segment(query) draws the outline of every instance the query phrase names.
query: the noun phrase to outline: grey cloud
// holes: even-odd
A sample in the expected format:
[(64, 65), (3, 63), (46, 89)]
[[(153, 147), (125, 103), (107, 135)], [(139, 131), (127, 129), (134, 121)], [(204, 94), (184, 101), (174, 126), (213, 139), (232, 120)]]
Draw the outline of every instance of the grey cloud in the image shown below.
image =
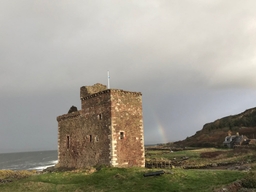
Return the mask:
[(253, 73), (255, 69), (256, 17), (255, 11), (256, 3), (252, 1), (169, 1), (165, 0), (157, 1), (130, 1), (122, 2), (114, 0), (108, 1), (33, 1), (29, 0), (21, 1), (1, 1), (0, 12), (0, 23), (1, 27), (0, 36), (0, 77), (1, 105), (0, 142), (9, 143), (12, 139), (18, 141), (10, 147), (24, 146), (16, 150), (24, 150), (36, 140), (41, 141), (34, 147), (38, 149), (46, 144), (40, 135), (49, 135), (49, 143), (45, 148), (56, 148), (56, 116), (67, 112), (68, 108), (75, 103), (79, 108), (79, 87), (85, 85), (91, 85), (98, 82), (106, 84), (108, 69), (111, 76), (111, 87), (135, 91), (141, 91), (143, 95), (144, 118), (146, 143), (164, 142), (158, 126), (165, 131), (167, 140), (171, 141), (187, 137), (202, 128), (203, 124), (225, 115), (237, 113), (254, 106), (255, 84), (256, 79)]

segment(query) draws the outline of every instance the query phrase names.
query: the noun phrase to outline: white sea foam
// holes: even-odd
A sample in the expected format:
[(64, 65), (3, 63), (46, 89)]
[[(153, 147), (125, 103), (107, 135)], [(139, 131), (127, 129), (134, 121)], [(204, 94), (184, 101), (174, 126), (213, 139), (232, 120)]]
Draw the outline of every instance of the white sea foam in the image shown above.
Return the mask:
[(51, 167), (58, 163), (58, 160), (52, 160), (54, 161), (50, 161), (41, 166), (34, 167), (29, 169), (30, 170), (34, 170), (41, 171), (49, 167)]
[(14, 153), (0, 154), (0, 171), (1, 169), (20, 170), (42, 170), (48, 167), (54, 166), (58, 162), (57, 157), (58, 159), (57, 153), (58, 152), (54, 150), (52, 151), (44, 151), (26, 152)]
[(58, 163), (58, 160), (53, 160), (55, 161), (49, 161), (54, 164), (54, 165)]

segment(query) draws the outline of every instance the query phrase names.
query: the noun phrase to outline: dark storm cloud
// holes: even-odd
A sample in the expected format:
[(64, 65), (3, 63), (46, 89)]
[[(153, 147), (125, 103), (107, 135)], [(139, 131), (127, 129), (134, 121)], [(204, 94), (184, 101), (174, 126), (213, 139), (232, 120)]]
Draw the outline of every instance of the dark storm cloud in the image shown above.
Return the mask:
[(111, 87), (135, 91), (141, 91), (143, 95), (145, 138), (146, 143), (155, 143), (183, 139), (201, 129), (204, 124), (226, 115), (234, 114), (255, 106), (254, 97), (256, 93), (255, 61), (256, 27), (256, 16), (255, 11), (256, 5), (255, 1), (168, 1), (162, 0), (142, 1), (47, 1), (14, 1), (1, 1), (0, 12), (0, 67), (0, 89), (1, 93), (0, 126), (0, 151), (21, 150), (53, 149), (57, 147), (57, 127), (56, 116), (66, 113), (70, 106), (75, 104), (80, 109), (79, 92), (79, 87), (85, 85), (91, 85), (98, 82), (107, 84), (107, 71), (110, 70), (111, 78)]

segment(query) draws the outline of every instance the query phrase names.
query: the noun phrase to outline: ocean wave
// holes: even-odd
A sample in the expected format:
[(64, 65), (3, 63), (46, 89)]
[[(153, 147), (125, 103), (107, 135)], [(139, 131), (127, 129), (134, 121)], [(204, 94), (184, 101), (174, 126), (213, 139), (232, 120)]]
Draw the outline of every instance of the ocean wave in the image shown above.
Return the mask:
[(0, 171), (1, 169), (20, 170), (42, 170), (48, 167), (53, 166), (58, 163), (57, 157), (58, 159), (57, 151), (36, 151), (34, 152), (24, 152), (14, 153), (0, 154)]
[(34, 170), (41, 171), (49, 167), (51, 167), (57, 164), (58, 162), (58, 160), (52, 160), (54, 161), (50, 161), (42, 165), (35, 167), (27, 169), (30, 170)]

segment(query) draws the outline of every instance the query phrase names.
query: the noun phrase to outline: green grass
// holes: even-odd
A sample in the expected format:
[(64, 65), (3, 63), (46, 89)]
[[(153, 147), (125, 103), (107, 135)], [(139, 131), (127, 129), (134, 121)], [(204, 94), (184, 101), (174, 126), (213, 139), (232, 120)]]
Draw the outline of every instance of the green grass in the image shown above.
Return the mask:
[(121, 168), (104, 168), (90, 175), (86, 172), (65, 172), (47, 173), (30, 176), (26, 178), (14, 181), (15, 182), (4, 184), (0, 184), (0, 192), (11, 191), (55, 191), (53, 192), (59, 191), (63, 192), (68, 191), (74, 191), (78, 192), (83, 191), (97, 192), (130, 191), (138, 191), (142, 192), (145, 191), (149, 192), (154, 191), (198, 191), (196, 192), (210, 191), (219, 186), (224, 185), (247, 176), (245, 172), (229, 171), (189, 170), (175, 169), (161, 176), (149, 177), (144, 177), (142, 174), (151, 170), (140, 168), (131, 168), (127, 169)]
[[(103, 168), (99, 171), (92, 173), (95, 169), (85, 170), (77, 170), (71, 171), (36, 174), (36, 172), (21, 171), (19, 172), (11, 171), (7, 170), (3, 171), (0, 170), (0, 192), (7, 192), (11, 191), (20, 192), (24, 192), (31, 191), (35, 192), (40, 191), (60, 192), (71, 191), (80, 192), (84, 191), (97, 192), (123, 192), (127, 191), (142, 192), (144, 191), (149, 192), (158, 191), (183, 192), (190, 191), (201, 192), (212, 191), (215, 189), (219, 189), (224, 186), (237, 180), (242, 180), (244, 187), (256, 187), (256, 179), (255, 175), (256, 165), (255, 161), (256, 155), (254, 150), (240, 150), (220, 149), (208, 148), (206, 149), (186, 150), (173, 152), (167, 151), (154, 151), (147, 150), (146, 159), (165, 160), (181, 159), (184, 157), (188, 157), (188, 159), (180, 162), (184, 163), (182, 165), (202, 165), (214, 162), (246, 162), (251, 161), (252, 172), (248, 173), (240, 171), (222, 170), (198, 170), (194, 169), (190, 170), (178, 168), (166, 170), (164, 175), (152, 177), (145, 177), (142, 175), (146, 172), (155, 171), (155, 170), (140, 168)], [(6, 183), (1, 183), (1, 181), (9, 181)], [(207, 154), (212, 156), (207, 156)]]
[[(250, 163), (256, 161), (256, 151), (251, 149), (227, 149), (207, 148), (200, 148), (202, 149), (186, 150), (172, 152), (165, 150), (147, 150), (146, 153), (146, 157), (145, 155), (147, 161), (153, 160), (154, 161), (168, 161), (170, 160), (174, 165), (178, 163), (175, 162), (179, 162), (179, 166), (198, 166), (202, 166), (217, 163), (233, 163), (233, 164), (242, 162), (246, 162)], [(184, 157), (186, 157), (184, 162)]]
[(146, 153), (146, 158), (149, 159), (156, 159), (171, 160), (175, 158), (179, 158), (186, 157), (198, 159), (199, 158), (201, 153), (206, 152), (221, 151), (225, 151), (229, 152), (231, 150), (229, 149), (225, 149), (207, 148), (200, 148), (202, 149), (186, 150), (176, 151), (172, 152), (165, 150), (147, 150)]

